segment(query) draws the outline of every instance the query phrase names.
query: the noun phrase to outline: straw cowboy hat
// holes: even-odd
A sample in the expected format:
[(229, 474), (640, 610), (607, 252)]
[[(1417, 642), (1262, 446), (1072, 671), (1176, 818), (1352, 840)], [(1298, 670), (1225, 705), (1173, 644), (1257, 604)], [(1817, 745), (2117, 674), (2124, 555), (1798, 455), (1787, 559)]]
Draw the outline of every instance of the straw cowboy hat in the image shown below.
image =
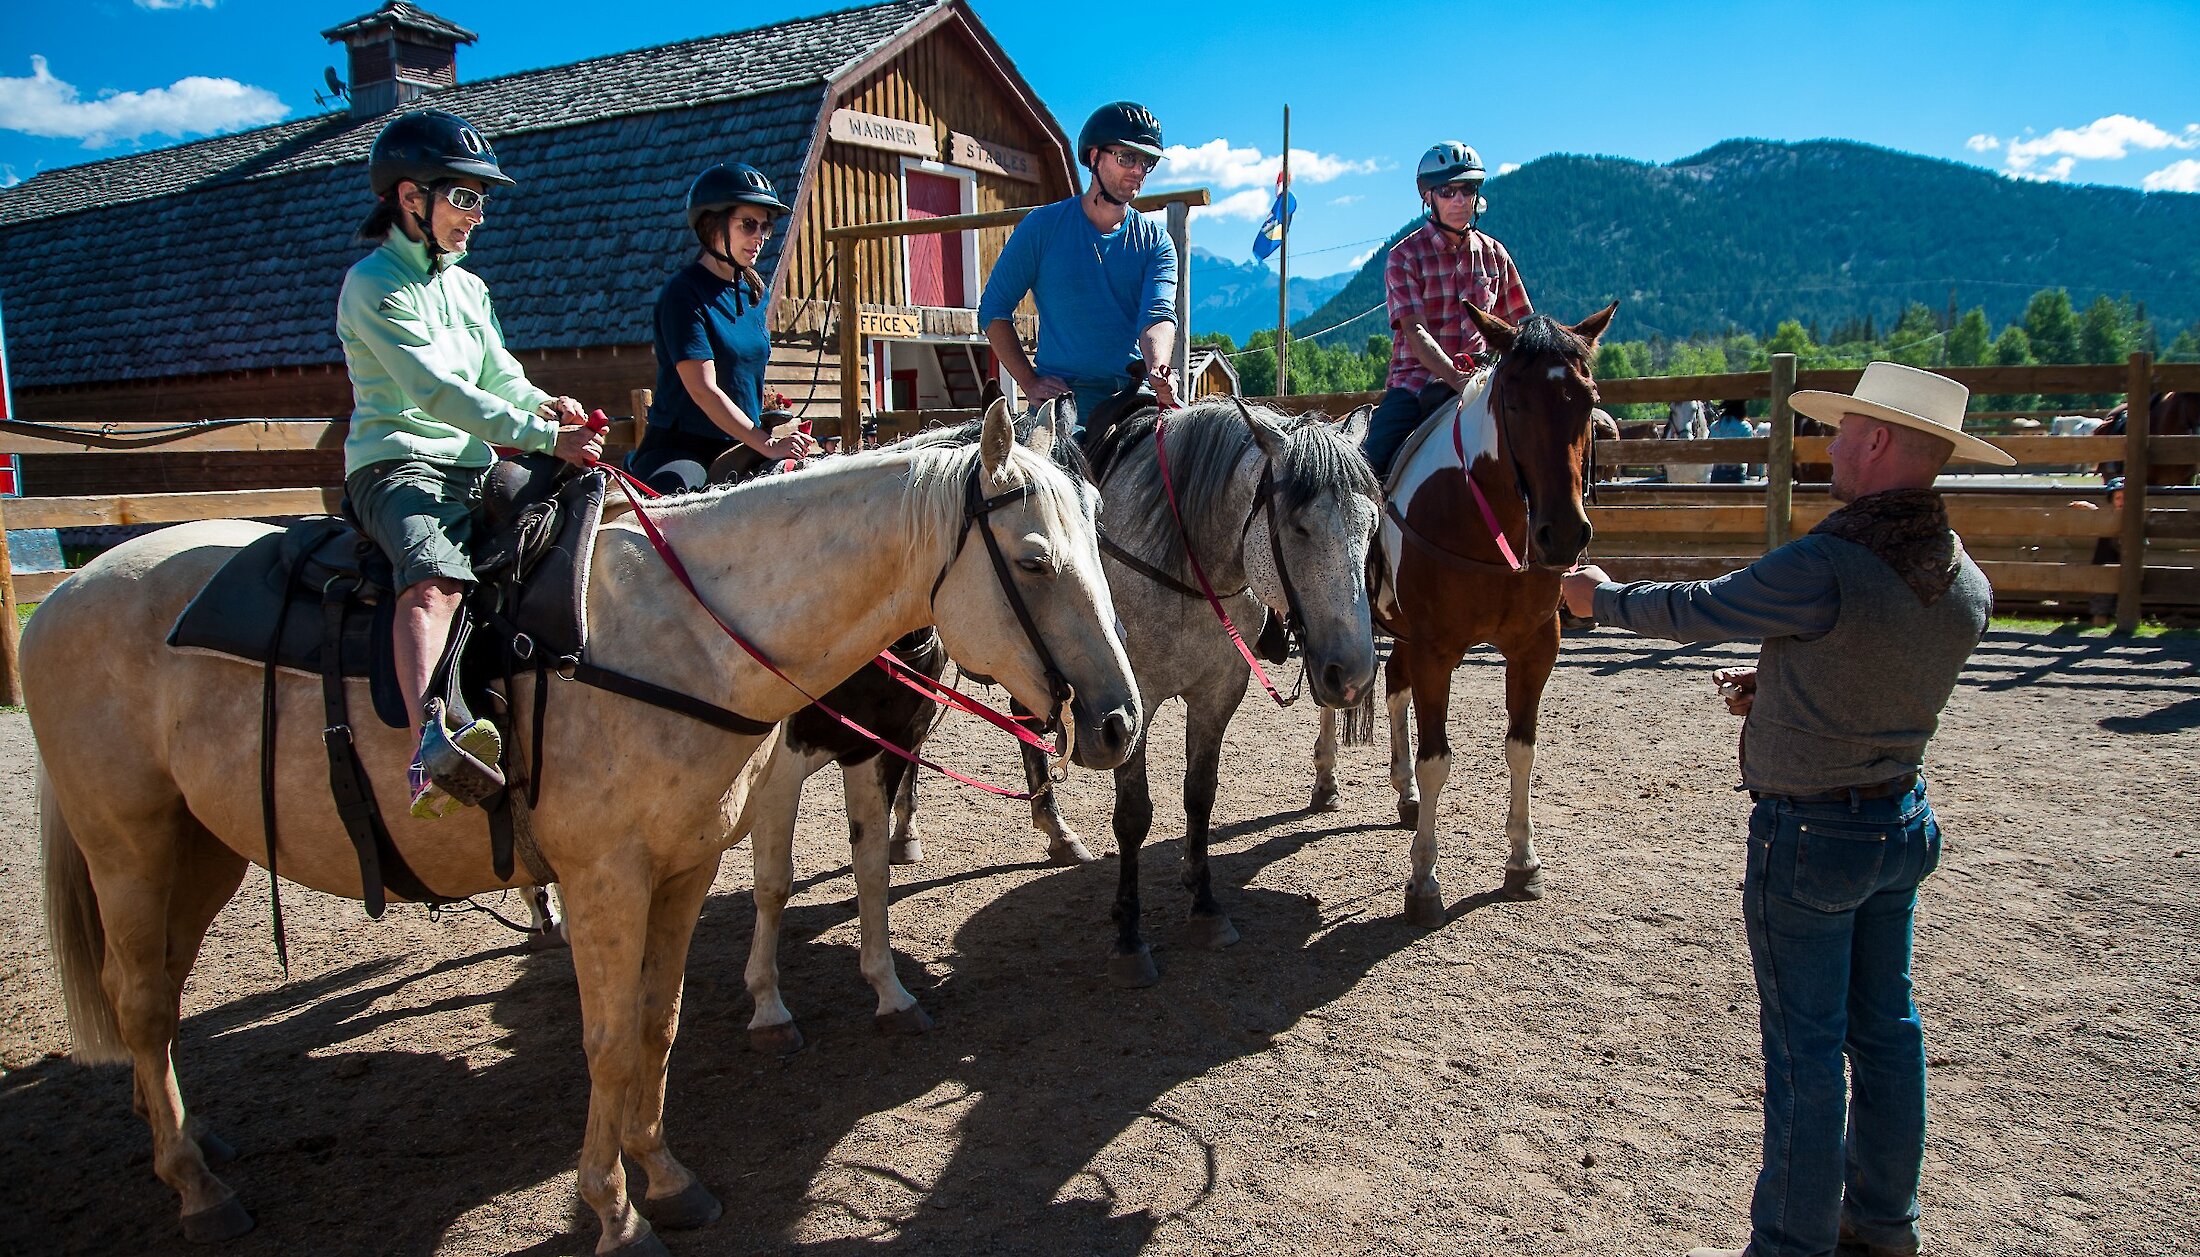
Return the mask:
[(1890, 362), (1876, 361), (1867, 364), (1853, 395), (1814, 390), (1797, 391), (1789, 399), (1794, 410), (1837, 427), (1846, 414), (1856, 414), (1921, 431), (1952, 443), (1956, 459), (2012, 466), (2016, 460), (1998, 448), (1961, 430), (1969, 390), (1963, 385), (1938, 374)]

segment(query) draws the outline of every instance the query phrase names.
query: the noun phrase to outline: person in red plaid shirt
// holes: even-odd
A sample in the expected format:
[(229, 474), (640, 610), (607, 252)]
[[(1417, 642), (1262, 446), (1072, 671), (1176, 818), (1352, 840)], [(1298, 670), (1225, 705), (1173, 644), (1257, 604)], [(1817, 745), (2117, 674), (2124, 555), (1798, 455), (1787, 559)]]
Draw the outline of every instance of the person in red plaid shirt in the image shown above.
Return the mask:
[(1446, 397), (1457, 394), (1487, 345), (1462, 308), (1468, 303), (1516, 324), (1532, 310), (1515, 265), (1503, 245), (1474, 225), (1484, 205), (1479, 191), (1487, 173), (1474, 149), (1454, 140), (1434, 145), (1420, 161), (1416, 180), (1429, 221), (1392, 247), (1385, 269), (1386, 302), (1395, 343), (1385, 393), (1371, 420), (1364, 449), (1379, 479), (1386, 476), (1397, 450), (1425, 414)]

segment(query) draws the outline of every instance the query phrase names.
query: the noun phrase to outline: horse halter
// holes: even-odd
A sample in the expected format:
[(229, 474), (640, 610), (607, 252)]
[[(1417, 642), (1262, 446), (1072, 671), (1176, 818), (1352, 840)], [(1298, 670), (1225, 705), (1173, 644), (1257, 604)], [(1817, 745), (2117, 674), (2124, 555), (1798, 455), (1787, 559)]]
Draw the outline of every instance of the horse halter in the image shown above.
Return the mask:
[[(1500, 388), (1502, 381), (1503, 358), (1500, 354), (1491, 368), (1492, 375), (1489, 393), (1489, 406), (1493, 424), (1504, 459), (1512, 471), (1519, 496), (1532, 507), (1533, 500), (1517, 452), (1517, 443), (1508, 436)], [(1596, 455), (1593, 418), (1588, 425), (1588, 440), (1582, 460), (1582, 491), (1580, 497), (1585, 504), (1596, 504)], [(1462, 474), (1473, 484), (1461, 450)], [(1458, 417), (1455, 411), (1454, 426), (1455, 447), (1459, 443)], [(1592, 405), (1599, 400), (1592, 379), (1590, 387)]]
[(934, 582), (929, 597), (936, 610), (937, 593), (962, 552), (973, 529), (982, 537), (998, 582), (1028, 642), (1043, 666), (1052, 705), (1046, 729), (1065, 729), (1064, 712), (1075, 692), (1038, 630), (997, 539), (983, 521), (996, 509), (1027, 499), (1034, 489), (1030, 481), (988, 498), (982, 488), (982, 460), (973, 460), (966, 484), (964, 521), (954, 548)]
[[(1266, 510), (1268, 521), (1267, 531), (1272, 558), (1286, 601), (1286, 629), (1294, 634), (1303, 635), (1305, 620), (1298, 592), (1285, 563), (1280, 540), (1281, 525), (1279, 499), (1282, 491), (1274, 476), (1274, 461), (1263, 452), (1263, 466), (1253, 505), (1241, 534), (1241, 540), (1250, 531), (1254, 518)], [(1255, 422), (1243, 400), (1233, 395), (1232, 400), (1250, 430)]]

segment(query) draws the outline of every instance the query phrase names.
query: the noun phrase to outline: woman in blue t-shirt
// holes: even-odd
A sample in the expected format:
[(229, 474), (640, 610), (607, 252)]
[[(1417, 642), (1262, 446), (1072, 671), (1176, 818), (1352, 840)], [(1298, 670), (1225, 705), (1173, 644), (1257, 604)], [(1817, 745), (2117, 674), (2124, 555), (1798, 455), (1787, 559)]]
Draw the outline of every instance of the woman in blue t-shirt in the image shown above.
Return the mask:
[(653, 326), (658, 379), (644, 435), (628, 464), (634, 475), (659, 493), (691, 491), (705, 486), (712, 461), (737, 444), (747, 445), (772, 460), (806, 457), (814, 449), (809, 436), (797, 433), (775, 440), (757, 423), (770, 347), (765, 305), (766, 287), (755, 265), (779, 218), (791, 212), (762, 171), (737, 161), (713, 165), (694, 179), (687, 196), (687, 219), (701, 246), (697, 258), (668, 281), (656, 301)]

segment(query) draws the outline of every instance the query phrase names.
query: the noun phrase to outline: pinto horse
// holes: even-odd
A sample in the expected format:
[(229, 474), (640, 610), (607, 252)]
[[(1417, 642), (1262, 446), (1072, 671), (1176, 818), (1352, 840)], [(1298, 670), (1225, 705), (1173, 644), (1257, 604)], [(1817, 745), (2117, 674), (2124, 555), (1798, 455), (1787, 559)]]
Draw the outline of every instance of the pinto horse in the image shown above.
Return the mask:
[[(2149, 434), (2156, 436), (2187, 436), (2200, 434), (2200, 392), (2168, 392), (2154, 395), (2149, 404)], [(2190, 463), (2166, 463), (2150, 460), (2147, 481), (2148, 487), (2172, 487), (2192, 484), (2200, 467)], [(2099, 436), (2124, 435), (2128, 420), (2128, 405), (2118, 405), (2092, 434)], [(2099, 464), (2097, 469), (2103, 480), (2123, 474), (2124, 462), (2115, 460)]]
[[(606, 523), (598, 532), (587, 589), (591, 661), (682, 695), (758, 732), (740, 732), (591, 686), (554, 681), (532, 837), (563, 888), (591, 1087), (577, 1185), (601, 1224), (596, 1253), (664, 1257), (652, 1226), (702, 1225), (719, 1215), (718, 1202), (666, 1147), (663, 1109), (688, 945), (724, 848), (739, 831), (769, 730), (911, 631), (936, 621), (948, 653), (1044, 711), (1066, 706), (1079, 763), (1109, 769), (1127, 757), (1142, 718), (1099, 560), (1095, 509), (1051, 460), (1018, 445), (1004, 409), (993, 411), (978, 445), (851, 456), (810, 472), (683, 498), (650, 511), (693, 585), (678, 578), (634, 517)], [(181, 991), (211, 920), (270, 846), (259, 793), (262, 665), (166, 647), (167, 628), (225, 560), (267, 526), (212, 520), (151, 533), (106, 553), (60, 586), (24, 629), (20, 664), (41, 762), (38, 787), (48, 920), (77, 1060), (132, 1064), (137, 1104), (153, 1131), (153, 1171), (180, 1195), (185, 1236), (211, 1242), (240, 1235), (253, 1221), (201, 1152), (220, 1145), (185, 1111), (173, 1065)], [(361, 896), (359, 864), (326, 785), (319, 678), (277, 672), (273, 840), (281, 877), (334, 895)], [(393, 808), (384, 818), (407, 863), (438, 897), (458, 898), (520, 883), (497, 877), (480, 813), (425, 823)], [(412, 750), (403, 732), (365, 721), (350, 731), (373, 782), (395, 782)], [(630, 1197), (622, 1153), (647, 1175), (646, 1200)], [(731, 626), (784, 672), (775, 675), (730, 639)], [(527, 710), (533, 682), (522, 675), (511, 709)], [(364, 680), (351, 682), (354, 711), (368, 702)]]
[[(1570, 327), (1537, 313), (1515, 326), (1469, 305), (1467, 312), (1500, 357), (1464, 396), (1438, 411), (1394, 475), (1380, 537), (1385, 569), (1375, 613), (1397, 640), (1385, 671), (1390, 729), (1390, 774), (1401, 822), (1415, 828), (1404, 913), (1411, 923), (1433, 929), (1447, 918), (1435, 873), (1437, 803), (1451, 766), (1447, 718), (1452, 673), (1472, 646), (1493, 643), (1504, 657), (1510, 802), (1505, 828), (1511, 846), (1502, 891), (1510, 899), (1539, 899), (1544, 887), (1528, 809), (1540, 698), (1559, 651), (1559, 576), (1582, 555), (1592, 533), (1584, 502), (1597, 391), (1592, 373), (1598, 341), (1617, 309), (1616, 303)], [(1418, 759), (1409, 759), (1408, 711), (1418, 734)]]

